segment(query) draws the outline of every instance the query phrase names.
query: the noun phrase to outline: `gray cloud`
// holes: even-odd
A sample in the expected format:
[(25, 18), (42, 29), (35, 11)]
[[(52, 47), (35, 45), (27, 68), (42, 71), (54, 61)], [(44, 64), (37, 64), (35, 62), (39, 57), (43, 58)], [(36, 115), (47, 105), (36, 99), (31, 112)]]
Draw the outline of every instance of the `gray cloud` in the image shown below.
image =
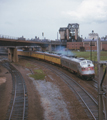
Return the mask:
[[(19, 1), (11, 0), (1, 0), (0, 3), (0, 30), (0, 34), (4, 34), (18, 37), (23, 35), (23, 36), (27, 38), (31, 38), (37, 36), (41, 38), (42, 38), (42, 32), (44, 32), (46, 38), (51, 39), (56, 39), (57, 37), (57, 33), (60, 27), (65, 27), (70, 23), (74, 23), (78, 22), (80, 25), (80, 35), (87, 36), (90, 31), (91, 33), (92, 29), (96, 30), (96, 32), (100, 33), (101, 37), (107, 34), (105, 30), (107, 26), (107, 4), (106, 0), (75, 0), (77, 1), (71, 0), (17, 0)], [(102, 24), (102, 28), (100, 24)], [(87, 30), (86, 32), (86, 28), (88, 28)], [(100, 32), (103, 31), (102, 33)]]
[(67, 11), (66, 13), (64, 10), (63, 14), (69, 15), (71, 17), (75, 20), (77, 20), (77, 19), (82, 22), (94, 22), (92, 21), (97, 22), (103, 22), (104, 20), (104, 23), (107, 19), (107, 1), (105, 0), (83, 0), (79, 7), (75, 10)]

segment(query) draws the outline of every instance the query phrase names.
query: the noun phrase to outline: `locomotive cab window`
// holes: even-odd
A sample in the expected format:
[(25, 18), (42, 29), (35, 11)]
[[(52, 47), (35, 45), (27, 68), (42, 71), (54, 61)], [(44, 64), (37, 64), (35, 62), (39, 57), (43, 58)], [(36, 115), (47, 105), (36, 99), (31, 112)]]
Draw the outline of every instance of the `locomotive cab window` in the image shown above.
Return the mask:
[(82, 61), (84, 62), (81, 62), (81, 66), (82, 65), (86, 64), (86, 61)]
[(81, 65), (89, 64), (92, 64), (92, 62), (88, 60), (89, 61), (83, 61), (82, 60)]
[(93, 63), (91, 61), (87, 61), (88, 65), (89, 64)]

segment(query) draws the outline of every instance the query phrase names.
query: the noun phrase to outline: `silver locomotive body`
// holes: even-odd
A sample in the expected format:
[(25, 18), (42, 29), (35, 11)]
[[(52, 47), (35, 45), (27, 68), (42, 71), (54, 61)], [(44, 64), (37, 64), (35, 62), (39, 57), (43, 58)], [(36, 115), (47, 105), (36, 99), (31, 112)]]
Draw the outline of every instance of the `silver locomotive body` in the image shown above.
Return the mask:
[(85, 58), (76, 58), (63, 56), (61, 58), (61, 62), (62, 66), (63, 66), (78, 74), (80, 76), (88, 79), (89, 78), (93, 78), (95, 74), (93, 62), (92, 64), (92, 61), (84, 59)]
[(95, 73), (94, 69), (94, 65), (93, 65), (92, 61), (88, 60), (84, 60), (80, 62), (80, 66), (79, 70), (81, 73), (81, 75), (88, 76), (93, 76)]

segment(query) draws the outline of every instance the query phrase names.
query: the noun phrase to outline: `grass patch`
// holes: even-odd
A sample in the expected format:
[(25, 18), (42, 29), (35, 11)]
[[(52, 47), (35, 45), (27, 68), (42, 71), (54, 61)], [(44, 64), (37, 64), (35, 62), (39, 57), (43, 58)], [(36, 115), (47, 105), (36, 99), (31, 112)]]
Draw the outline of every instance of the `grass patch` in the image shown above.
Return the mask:
[(45, 72), (44, 74), (43, 70), (39, 69), (35, 70), (34, 69), (34, 74), (32, 74), (28, 75), (36, 80), (44, 80), (45, 78)]
[[(82, 58), (89, 59), (90, 61), (91, 56), (90, 53), (91, 55), (90, 51), (83, 51), (85, 52), (78, 51), (80, 52), (76, 51), (71, 51), (78, 57), (84, 57)], [(101, 51), (100, 55), (100, 59), (103, 60), (107, 60), (107, 51)], [(97, 61), (97, 52), (96, 51), (92, 51), (92, 61)]]
[(38, 70), (34, 70), (34, 72), (38, 73), (42, 73), (44, 72), (40, 69), (36, 69)]
[(27, 68), (31, 67), (35, 66), (29, 63), (26, 63), (25, 65)]

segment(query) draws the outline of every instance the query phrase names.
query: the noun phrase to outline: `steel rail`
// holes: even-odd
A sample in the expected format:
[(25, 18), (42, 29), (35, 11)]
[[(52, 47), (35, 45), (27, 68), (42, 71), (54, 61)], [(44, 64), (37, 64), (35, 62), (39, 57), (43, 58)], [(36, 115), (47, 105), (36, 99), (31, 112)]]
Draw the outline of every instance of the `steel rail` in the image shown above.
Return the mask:
[(15, 87), (14, 98), (11, 110), (9, 118), (9, 120), (11, 120), (11, 118), (14, 106), (15, 102), (16, 94), (16, 79), (15, 81)]
[[(72, 88), (78, 95), (87, 108), (94, 119), (95, 120), (97, 120), (95, 115), (94, 115), (92, 111), (85, 101), (82, 97), (82, 96), (78, 91), (77, 93), (77, 89), (72, 86), (71, 81), (71, 80), (83, 90), (91, 99), (95, 104), (96, 107), (98, 107), (98, 105), (97, 101), (95, 101), (93, 97), (82, 87), (73, 79), (71, 78), (67, 75), (65, 73), (61, 72), (59, 72), (63, 74), (58, 74), (59, 71), (55, 69), (55, 70), (52, 68), (51, 68), (47, 67), (52, 70), (58, 75), (62, 78), (65, 83), (69, 84), (69, 87), (73, 87)], [(62, 75), (63, 77), (63, 75), (67, 77), (68, 78), (69, 78), (70, 82), (68, 82), (68, 80), (63, 78)], [(80, 91), (80, 90), (79, 89), (79, 91)], [(82, 94), (83, 94), (83, 93), (82, 92)]]
[[(82, 97), (82, 95), (80, 95), (80, 93), (76, 90), (78, 89), (74, 89), (76, 88), (72, 87), (72, 85), (65, 79), (66, 80), (62, 80), (70, 86), (70, 88), (71, 86), (73, 90), (77, 93), (80, 98), (87, 108), (95, 120), (96, 120), (96, 117), (95, 116), (85, 101)], [(82, 87), (75, 81), (71, 78), (69, 79), (71, 80), (83, 90), (92, 100), (97, 106), (98, 104), (90, 94)], [(61, 78), (61, 75), (60, 76)]]
[[(23, 83), (23, 91), (24, 91), (23, 94), (24, 95), (24, 103), (23, 103), (23, 117), (22, 120), (24, 120), (24, 116), (25, 116), (25, 107), (27, 107), (25, 106), (25, 87)], [(24, 79), (22, 78), (22, 80)], [(20, 74), (20, 73), (19, 73)], [(21, 75), (20, 76), (21, 76)]]

